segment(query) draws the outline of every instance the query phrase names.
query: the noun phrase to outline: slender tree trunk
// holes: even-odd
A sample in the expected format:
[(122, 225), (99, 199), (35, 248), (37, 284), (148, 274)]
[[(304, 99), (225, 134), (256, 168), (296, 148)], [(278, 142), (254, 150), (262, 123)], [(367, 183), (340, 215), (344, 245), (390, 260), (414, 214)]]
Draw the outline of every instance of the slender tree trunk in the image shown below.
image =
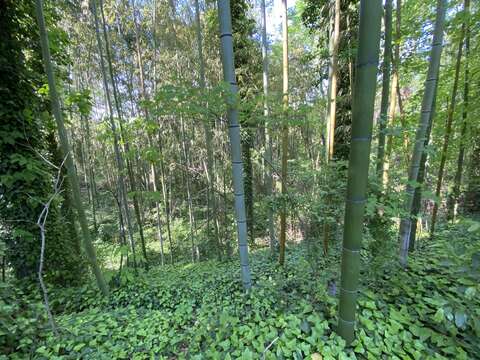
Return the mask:
[[(263, 70), (264, 109), (264, 115), (266, 120), (265, 129), (265, 157), (267, 164), (264, 168), (265, 170), (265, 178), (266, 196), (270, 199), (272, 196), (273, 182), (272, 171), (271, 167), (273, 162), (272, 155), (272, 146), (273, 146), (270, 123), (268, 123), (269, 119), (269, 78), (268, 55), (267, 35), (266, 26), (266, 11), (265, 0), (261, 0), (262, 33), (262, 48)], [(271, 253), (274, 254), (277, 240), (276, 240), (275, 235), (274, 216), (272, 207), (268, 205), (268, 214), (269, 244)]]
[[(222, 255), (221, 247), (220, 243), (217, 216), (217, 202), (214, 189), (214, 168), (213, 145), (213, 138), (211, 126), (211, 123), (208, 121), (204, 123), (204, 128), (206, 148), (207, 154), (206, 171), (207, 185), (208, 183), (207, 194), (207, 232), (210, 237), (210, 220), (213, 220), (214, 232), (214, 237), (217, 248), (218, 258), (221, 259)], [(195, 4), (196, 32), (198, 52), (199, 66), (199, 83), (202, 90), (206, 90), (205, 69), (203, 50), (203, 40), (201, 28), (201, 24), (199, 4), (199, 0), (195, 0)]]
[(172, 236), (171, 229), (171, 210), (169, 196), (170, 198), (168, 187), (166, 181), (166, 171), (164, 161), (164, 157), (162, 137), (161, 131), (159, 129), (158, 136), (158, 144), (160, 163), (160, 175), (162, 191), (164, 208), (166, 220), (167, 234), (169, 245), (169, 249), (170, 263), (173, 264), (174, 262), (174, 258), (173, 253), (174, 249)]
[[(193, 212), (193, 205), (191, 197), (190, 184), (190, 180), (188, 172), (189, 166), (189, 160), (187, 138), (185, 134), (184, 119), (182, 115), (180, 115), (180, 136), (178, 136), (181, 141), (181, 159), (184, 168), (183, 175), (183, 179), (187, 192), (187, 199), (189, 218), (192, 258), (193, 263), (195, 260), (195, 235), (196, 229), (195, 220)], [(179, 55), (177, 41), (177, 33), (175, 25), (176, 15), (176, 9), (174, 1), (170, 1), (170, 5), (173, 21), (172, 27), (174, 39), (175, 57), (176, 61), (175, 62), (177, 73), (182, 79), (182, 70), (179, 61), (180, 56)]]
[(244, 179), (246, 211), (248, 234), (248, 238), (251, 245), (254, 245), (255, 241), (254, 226), (254, 201), (253, 178), (253, 171), (252, 152), (254, 137), (253, 131), (247, 120), (242, 128), (244, 132), (241, 137), (241, 142), (242, 154), (244, 165)]
[(385, 133), (388, 120), (389, 93), (390, 89), (390, 79), (391, 57), (392, 22), (392, 0), (386, 0), (385, 5), (384, 23), (385, 33), (383, 63), (382, 86), (380, 113), (378, 124), (379, 126), (377, 160), (376, 169), (378, 181), (381, 186), (382, 183), (382, 176), (384, 172), (384, 164), (386, 135)]
[(232, 162), (232, 174), (234, 186), (235, 205), (237, 228), (237, 232), (243, 285), (246, 290), (251, 289), (251, 277), (248, 256), (247, 233), (247, 226), (245, 212), (245, 203), (243, 175), (243, 165), (241, 155), (240, 132), (240, 127), (238, 121), (238, 87), (235, 76), (235, 72), (232, 29), (231, 20), (230, 0), (218, 0), (218, 9), (220, 25), (220, 37), (222, 53), (222, 64), (224, 77), (224, 81), (229, 83), (231, 92), (233, 99), (229, 99), (227, 103), (227, 116), (229, 124), (229, 129), (230, 147)]
[(61, 145), (63, 153), (66, 154), (66, 164), (69, 181), (71, 185), (74, 205), (75, 206), (82, 233), (82, 237), (89, 262), (97, 281), (97, 284), (104, 296), (108, 296), (108, 288), (97, 261), (95, 249), (92, 243), (85, 213), (82, 202), (78, 178), (76, 175), (70, 146), (63, 119), (63, 117), (57, 92), (51, 59), (47, 33), (43, 10), (43, 4), (42, 0), (36, 0), (36, 14), (40, 35), (40, 39), (45, 70), (48, 78), (49, 90), (52, 109), (57, 126)]
[[(138, 200), (138, 196), (136, 186), (136, 182), (131, 163), (128, 157), (130, 150), (128, 137), (124, 129), (124, 123), (123, 114), (121, 109), (118, 91), (113, 69), (112, 58), (110, 51), (110, 47), (104, 11), (103, 8), (103, 0), (100, 0), (100, 11), (102, 22), (103, 32), (105, 44), (107, 63), (110, 77), (113, 91), (114, 102), (119, 122), (120, 134), (124, 144), (124, 152), (126, 154), (126, 161), (127, 173), (130, 185), (130, 189), (133, 194), (134, 213), (136, 218), (140, 236), (142, 252), (144, 259), (146, 268), (148, 269), (148, 262), (145, 241), (143, 231), (143, 226), (140, 214), (140, 210)], [(132, 227), (127, 223), (131, 222), (129, 212), (126, 212), (127, 226)], [(128, 204), (127, 200), (126, 191), (125, 192), (125, 204)]]
[[(135, 37), (137, 62), (139, 74), (141, 97), (146, 102), (149, 98), (146, 90), (145, 81), (142, 52), (141, 50), (139, 34), (139, 27), (136, 14), (135, 2), (132, 0), (132, 8), (134, 21)], [(163, 266), (164, 260), (163, 238), (161, 231), (161, 220), (159, 212), (159, 205), (157, 200), (155, 205), (157, 213), (157, 230), (161, 248), (161, 261)], [(156, 44), (155, 21), (154, 19), (153, 33), (154, 35), (154, 75), (153, 73), (154, 90), (156, 90)], [(154, 191), (156, 191), (157, 185), (157, 173), (154, 162), (151, 165), (153, 175)], [(150, 115), (148, 108), (144, 107), (143, 110), (147, 123), (151, 123)], [(154, 17), (156, 20), (156, 2), (154, 2)], [(148, 134), (150, 146), (154, 145), (149, 135)]]
[[(477, 213), (480, 211), (480, 167), (477, 165), (480, 164), (480, 143), (477, 141), (473, 146), (470, 157), (470, 163), (468, 169), (468, 183), (465, 194), (465, 199), (464, 208), (466, 212)], [(473, 138), (478, 139), (480, 138), (480, 131), (472, 129), (473, 133)]]
[[(121, 272), (123, 265), (123, 261), (124, 253), (123, 249), (124, 247), (126, 251), (126, 255), (125, 253), (127, 260), (128, 263), (128, 248), (126, 238), (126, 233), (125, 228), (122, 211), (122, 207), (121, 202), (118, 195), (114, 193), (114, 191), (112, 190), (111, 192), (116, 204), (118, 209), (119, 227), (119, 244), (122, 248), (120, 254), (121, 254), (119, 268), (118, 276), (120, 277)], [(113, 185), (112, 188), (113, 189)]]
[[(446, 129), (445, 130), (444, 141), (442, 149), (439, 170), (437, 180), (435, 196), (436, 196), (436, 201), (435, 201), (432, 213), (430, 231), (430, 238), (433, 239), (435, 232), (435, 228), (439, 205), (441, 202), (441, 191), (445, 166), (446, 164), (448, 148), (451, 134), (457, 94), (460, 70), (466, 23), (463, 22), (462, 27), (456, 60), (454, 80), (452, 89), (450, 105), (448, 109)], [(465, 0), (464, 7), (464, 11), (468, 6), (469, 0)]]
[[(427, 169), (426, 165), (427, 159), (427, 151), (423, 151), (422, 156), (420, 162), (418, 175), (417, 180), (418, 185), (415, 189), (414, 197), (412, 205), (412, 213), (411, 215), (413, 220), (411, 225), (410, 234), (409, 250), (410, 252), (414, 251), (417, 237), (417, 232), (418, 216), (421, 210), (423, 185), (426, 177)], [(424, 148), (427, 148), (430, 140), (431, 131), (433, 123), (433, 119), (435, 115), (436, 107), (436, 93), (435, 93), (433, 106), (432, 107), (432, 111), (430, 114), (430, 118), (429, 123), (426, 134)], [(435, 92), (438, 90), (436, 88)]]
[[(341, 4), (341, 0), (334, 0), (330, 28), (331, 26), (329, 48), (331, 56), (331, 60), (329, 68), (328, 100), (327, 113), (327, 133), (325, 163), (328, 164), (334, 160), (335, 136), (337, 104), (338, 66), (338, 56), (340, 40), (340, 26)], [(323, 247), (325, 256), (328, 252), (328, 246), (331, 235), (330, 231), (331, 229), (330, 222), (327, 220), (331, 209), (327, 209), (323, 216), (324, 217), (323, 226)], [(325, 199), (326, 204), (331, 202), (331, 194), (328, 194)], [(324, 180), (326, 185), (329, 180), (326, 170), (325, 173)]]
[(443, 43), (443, 32), (446, 9), (446, 0), (437, 0), (437, 11), (433, 38), (428, 71), (425, 83), (425, 90), (422, 102), (421, 114), (416, 134), (415, 144), (412, 157), (410, 163), (408, 181), (406, 189), (406, 197), (404, 206), (405, 214), (401, 221), (400, 226), (399, 235), (401, 247), (400, 256), (400, 261), (403, 267), (407, 266), (410, 237), (411, 223), (412, 221), (411, 216), (414, 194), (422, 155), (424, 150), (426, 135), (429, 124), (433, 119), (430, 115), (433, 110), (434, 101), (438, 80), (440, 61)]
[[(157, 234), (160, 245), (161, 261), (161, 265), (163, 266), (165, 262), (164, 241), (162, 233), (162, 225), (160, 211), (160, 203), (156, 198), (155, 202), (155, 206), (157, 225)], [(152, 162), (151, 169), (153, 177), (152, 181), (153, 185), (153, 192), (155, 193), (155, 197), (157, 197), (158, 188), (159, 180), (158, 172), (156, 167)], [(148, 137), (149, 147), (154, 148), (153, 141), (150, 135)]]
[[(233, 252), (232, 245), (230, 240), (229, 233), (227, 230), (228, 218), (228, 213), (227, 190), (227, 184), (225, 167), (221, 167), (222, 169), (222, 182), (223, 186), (222, 190), (223, 212), (223, 222), (224, 234), (223, 234), (226, 250), (226, 255), (228, 259), (232, 259)], [(226, 154), (229, 150), (225, 149), (224, 154)], [(226, 148), (225, 144), (222, 144), (222, 148)]]
[[(450, 221), (454, 220), (457, 213), (458, 202), (460, 195), (460, 188), (462, 180), (463, 169), (465, 153), (465, 138), (467, 131), (467, 110), (464, 110), (464, 117), (462, 114), (462, 126), (460, 136), (460, 147), (456, 164), (456, 168), (452, 193), (449, 197), (447, 203), (447, 219)], [(467, 108), (465, 93), (464, 91), (464, 108)]]
[(92, 6), (92, 10), (94, 17), (96, 35), (99, 52), (103, 83), (104, 86), (106, 99), (109, 112), (109, 116), (110, 126), (112, 130), (114, 141), (114, 151), (118, 174), (118, 191), (127, 225), (129, 236), (129, 240), (132, 252), (132, 257), (134, 268), (137, 268), (135, 245), (131, 223), (126, 193), (127, 192), (124, 177), (124, 165), (122, 156), (120, 150), (118, 134), (113, 116), (113, 111), (105, 65), (103, 54), (103, 47), (100, 35), (100, 28), (96, 0), (91, 1)]
[(98, 234), (98, 228), (96, 216), (95, 194), (94, 191), (95, 186), (94, 183), (95, 182), (93, 164), (92, 166), (91, 145), (91, 136), (88, 122), (88, 118), (84, 114), (80, 113), (80, 128), (81, 126), (84, 160), (84, 166), (85, 182), (87, 186), (87, 190), (89, 202), (87, 203), (91, 206), (92, 212), (92, 218), (94, 229), (94, 234)]
[(467, 120), (469, 96), (469, 81), (470, 77), (469, 70), (470, 44), (470, 28), (469, 24), (470, 8), (470, 1), (466, 0), (464, 4), (464, 9), (466, 18), (465, 20), (466, 26), (465, 33), (465, 73), (463, 95), (462, 125), (459, 142), (460, 142), (453, 188), (447, 203), (447, 219), (451, 221), (455, 219), (456, 209), (460, 193), (460, 189), (462, 178), (465, 149), (465, 138), (467, 131)]
[(329, 86), (328, 93), (329, 99), (328, 103), (327, 126), (327, 137), (326, 156), (327, 162), (333, 159), (336, 119), (336, 99), (337, 95), (338, 61), (338, 55), (340, 39), (340, 22), (341, 0), (334, 0), (334, 7), (332, 14), (330, 41), (330, 46), (331, 62), (329, 68)]
[(347, 193), (342, 257), (338, 333), (349, 344), (354, 340), (356, 302), (360, 268), (363, 225), (366, 197), (373, 118), (376, 89), (377, 65), (378, 67), (382, 4), (381, 0), (362, 0), (360, 4), (360, 17), (357, 58), (356, 63), (356, 76), (354, 88), (352, 123), (352, 133), (348, 173)]
[(196, 230), (194, 215), (193, 210), (193, 205), (191, 193), (191, 189), (189, 169), (190, 167), (189, 152), (188, 141), (185, 130), (185, 126), (183, 117), (180, 117), (181, 126), (182, 148), (184, 168), (184, 180), (186, 188), (187, 196), (187, 200), (189, 216), (189, 222), (190, 232), (189, 236), (191, 240), (191, 259), (194, 264), (196, 257), (196, 246), (195, 242)]
[(281, 171), (281, 184), (282, 204), (280, 214), (280, 247), (279, 262), (282, 267), (284, 264), (285, 258), (286, 236), (286, 226), (287, 208), (286, 204), (287, 190), (288, 162), (288, 135), (288, 109), (289, 105), (288, 92), (288, 23), (287, 0), (282, 0), (282, 13), (283, 17), (282, 21), (283, 45), (283, 108), (284, 116), (282, 128), (282, 153), (281, 162), (282, 166)]
[[(153, 94), (156, 95), (157, 85), (157, 53), (158, 55), (157, 46), (156, 24), (157, 14), (157, 1), (155, 0), (153, 2), (153, 22), (152, 26), (153, 48)], [(155, 204), (157, 225), (157, 233), (158, 239), (160, 243), (161, 261), (161, 265), (163, 266), (165, 262), (164, 241), (162, 231), (162, 227), (160, 211), (160, 202), (157, 200), (155, 200)], [(158, 171), (155, 163), (152, 162), (151, 167), (153, 178), (153, 190), (156, 194), (158, 190), (159, 180)], [(149, 147), (154, 148), (153, 140), (150, 134), (148, 135)]]
[[(395, 11), (396, 18), (395, 33), (394, 56), (392, 63), (392, 70), (393, 70), (390, 93), (390, 104), (388, 108), (388, 115), (387, 122), (392, 125), (395, 123), (396, 107), (398, 98), (399, 107), (401, 108), (401, 98), (399, 92), (399, 87), (400, 52), (401, 32), (401, 0), (396, 0), (396, 13)], [(384, 189), (388, 188), (390, 164), (390, 159), (393, 147), (394, 137), (393, 135), (388, 135), (387, 139), (384, 159), (382, 179), (382, 188)], [(405, 153), (408, 149), (408, 145), (405, 149)], [(398, 91), (398, 97), (396, 96)]]

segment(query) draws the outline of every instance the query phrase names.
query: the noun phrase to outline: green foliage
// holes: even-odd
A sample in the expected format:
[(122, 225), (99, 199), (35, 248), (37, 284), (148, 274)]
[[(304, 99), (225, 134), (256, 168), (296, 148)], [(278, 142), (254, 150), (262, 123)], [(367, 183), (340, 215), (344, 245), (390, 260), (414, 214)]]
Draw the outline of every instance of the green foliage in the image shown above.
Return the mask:
[(101, 221), (98, 225), (98, 236), (103, 242), (108, 243), (114, 243), (118, 236), (119, 225), (116, 220), (113, 216), (104, 216)]
[(66, 97), (65, 102), (66, 107), (73, 111), (77, 111), (83, 116), (89, 116), (92, 108), (92, 103), (91, 94), (89, 89), (84, 89), (86, 90), (71, 93)]
[[(181, 359), (255, 359), (263, 356), (267, 359), (310, 359), (315, 352), (325, 358), (355, 359), (404, 358), (469, 359), (479, 353), (480, 322), (479, 303), (480, 250), (478, 242), (463, 224), (443, 231), (435, 244), (429, 244), (411, 260), (409, 271), (402, 271), (394, 262), (384, 263), (380, 272), (369, 272), (369, 257), (363, 252), (366, 261), (361, 278), (357, 340), (348, 348), (334, 332), (337, 301), (325, 284), (332, 275), (325, 259), (319, 259), (319, 271), (315, 272), (305, 259), (307, 247), (290, 248), (285, 269), (280, 269), (265, 250), (252, 255), (253, 290), (247, 294), (243, 292), (240, 280), (240, 268), (237, 261), (222, 263), (213, 261), (196, 264), (157, 267), (137, 275), (129, 270), (124, 271), (122, 284), (105, 300), (91, 287), (50, 290), (52, 306), (62, 335), (58, 340), (47, 333), (47, 339), (31, 337), (31, 346), (18, 348), (11, 358), (23, 358), (30, 350), (34, 358), (79, 358), (92, 359), (123, 358), (148, 359), (152, 357), (166, 359), (176, 356)], [(45, 320), (31, 323), (25, 333), (32, 334), (32, 326), (40, 326)], [(334, 247), (332, 257), (338, 260), (341, 249)], [(11, 311), (11, 307), (3, 304), (2, 311)], [(456, 243), (449, 241), (453, 237), (463, 241)]]
[[(36, 225), (37, 219), (53, 189), (53, 177), (56, 170), (43, 159), (59, 165), (63, 157), (58, 154), (55, 140), (51, 132), (51, 122), (47, 108), (48, 103), (45, 97), (45, 89), (42, 77), (43, 71), (39, 49), (35, 44), (37, 32), (32, 1), (14, 1), (2, 6), (0, 10), (1, 31), (0, 60), (1, 75), (0, 102), (0, 200), (0, 223), (7, 248), (7, 264), (11, 266), (16, 277), (36, 280), (40, 250), (40, 242), (39, 229)], [(80, 269), (80, 259), (72, 218), (69, 214), (68, 193), (52, 202), (47, 221), (45, 272), (48, 281), (65, 284), (79, 279)], [(58, 45), (64, 43), (58, 38), (51, 40)]]
[[(342, 160), (348, 160), (352, 117), (352, 105), (353, 75), (349, 69), (355, 62), (357, 46), (358, 18), (358, 1), (348, 0), (341, 0), (340, 31), (341, 35), (339, 43), (337, 85), (335, 137), (334, 142), (334, 158)], [(305, 27), (310, 30), (316, 40), (315, 49), (312, 55), (315, 59), (316, 86), (321, 87), (324, 80), (328, 80), (328, 66), (330, 59), (330, 55), (328, 51), (328, 29), (333, 7), (329, 1), (321, 0), (303, 0), (301, 7), (301, 19)]]
[(312, 245), (312, 253), (316, 253), (322, 247), (321, 242), (324, 235), (324, 224), (330, 226), (332, 234), (330, 240), (334, 241), (339, 233), (339, 229), (338, 225), (343, 221), (345, 207), (344, 203), (346, 192), (346, 164), (342, 161), (333, 162), (327, 165), (322, 164), (322, 172), (320, 175), (317, 169), (312, 169), (310, 164), (305, 161), (297, 161), (292, 171), (294, 177), (298, 179), (304, 191), (298, 194), (292, 195), (295, 206), (294, 208), (298, 210), (304, 224), (304, 235), (307, 240)]
[(4, 355), (8, 355), (16, 352), (20, 354), (28, 354), (34, 349), (40, 346), (40, 343), (46, 339), (48, 329), (46, 314), (39, 298), (33, 299), (25, 294), (31, 293), (32, 288), (27, 292), (22, 291), (19, 287), (15, 287), (10, 284), (0, 282), (0, 353)]
[[(210, 122), (215, 120), (221, 118), (226, 110), (226, 107), (224, 98), (233, 96), (229, 92), (228, 84), (220, 83), (219, 85), (212, 88), (205, 89), (183, 86), (166, 85), (158, 89), (154, 99), (148, 106), (153, 113), (158, 116), (183, 116), (187, 118), (193, 118), (202, 120), (204, 122)], [(151, 131), (155, 130), (156, 124), (149, 124)]]

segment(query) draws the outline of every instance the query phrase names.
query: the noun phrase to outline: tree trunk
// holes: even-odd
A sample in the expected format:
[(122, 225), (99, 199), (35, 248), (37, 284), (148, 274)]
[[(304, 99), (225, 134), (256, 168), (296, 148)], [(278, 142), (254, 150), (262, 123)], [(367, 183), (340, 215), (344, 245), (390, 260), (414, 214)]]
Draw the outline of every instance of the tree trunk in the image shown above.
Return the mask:
[[(453, 119), (457, 94), (460, 70), (463, 46), (466, 24), (465, 20), (463, 21), (456, 61), (454, 80), (452, 90), (450, 104), (448, 109), (446, 129), (445, 130), (444, 141), (442, 149), (439, 170), (437, 180), (435, 196), (436, 196), (431, 218), (430, 237), (432, 239), (435, 233), (435, 228), (438, 211), (441, 200), (441, 191), (445, 166), (446, 162), (449, 143), (452, 129)], [(464, 13), (469, 6), (469, 0), (465, 0), (464, 5)]]
[(189, 151), (188, 140), (186, 135), (185, 128), (184, 120), (182, 116), (180, 116), (180, 120), (182, 143), (182, 149), (184, 169), (184, 180), (186, 188), (188, 209), (189, 215), (189, 223), (190, 231), (189, 236), (191, 240), (191, 259), (193, 264), (196, 259), (196, 246), (195, 242), (196, 232), (195, 220), (193, 210), (193, 205), (191, 193), (191, 189), (189, 169), (190, 168)]
[[(262, 49), (263, 71), (264, 108), (264, 114), (266, 122), (265, 127), (265, 159), (267, 163), (265, 167), (265, 179), (266, 195), (269, 200), (272, 196), (273, 184), (272, 169), (271, 167), (273, 162), (272, 155), (272, 141), (271, 128), (269, 122), (269, 105), (268, 101), (269, 91), (269, 80), (268, 57), (266, 22), (266, 11), (265, 0), (261, 0), (262, 35)], [(272, 207), (268, 205), (268, 214), (269, 244), (271, 253), (274, 254), (277, 241), (275, 237), (274, 216)]]
[(360, 19), (356, 68), (356, 75), (354, 91), (352, 121), (352, 133), (348, 174), (347, 192), (345, 218), (341, 272), (341, 282), (339, 312), (338, 334), (343, 337), (348, 345), (354, 340), (356, 301), (360, 267), (360, 257), (368, 175), (376, 85), (377, 68), (378, 64), (382, 8), (380, 0), (362, 0), (360, 4)]
[[(119, 122), (120, 134), (124, 144), (124, 152), (126, 155), (126, 161), (127, 173), (130, 185), (130, 189), (133, 195), (134, 212), (139, 230), (142, 252), (144, 258), (145, 266), (148, 270), (148, 262), (145, 241), (143, 231), (143, 225), (141, 217), (135, 178), (133, 171), (132, 165), (128, 157), (130, 150), (128, 137), (124, 129), (124, 123), (123, 114), (121, 109), (119, 96), (116, 81), (113, 70), (112, 57), (110, 53), (110, 47), (107, 30), (105, 16), (103, 9), (103, 0), (100, 0), (100, 11), (102, 20), (103, 32), (105, 43), (107, 61), (113, 92), (114, 102)], [(126, 218), (128, 226), (130, 216), (128, 211)], [(125, 191), (125, 202), (127, 205), (127, 194)]]
[(162, 134), (159, 128), (158, 135), (158, 144), (160, 163), (160, 175), (162, 191), (163, 198), (163, 202), (165, 214), (166, 219), (167, 233), (169, 244), (170, 263), (173, 264), (174, 262), (173, 250), (174, 250), (172, 235), (171, 230), (171, 216), (170, 197), (168, 187), (166, 181), (166, 171), (165, 167), (164, 160), (163, 144), (161, 136)]
[(110, 126), (112, 130), (114, 141), (114, 150), (118, 174), (118, 191), (124, 213), (124, 218), (127, 224), (127, 228), (129, 235), (129, 240), (132, 252), (132, 258), (135, 270), (137, 266), (136, 257), (135, 244), (129, 211), (126, 193), (127, 193), (124, 177), (124, 165), (122, 156), (120, 150), (118, 134), (113, 116), (113, 111), (105, 65), (103, 54), (103, 48), (100, 33), (99, 20), (98, 16), (96, 0), (92, 0), (92, 10), (94, 17), (96, 35), (101, 67), (103, 83), (109, 112), (109, 116)]
[[(424, 181), (426, 177), (426, 172), (427, 152), (423, 150), (422, 156), (420, 162), (418, 175), (417, 180), (418, 185), (415, 189), (414, 197), (412, 205), (412, 213), (411, 215), (414, 220), (411, 225), (410, 234), (409, 250), (410, 252), (414, 251), (415, 247), (417, 233), (418, 215), (420, 213), (422, 201), (422, 194)], [(433, 106), (432, 107), (432, 111), (430, 114), (430, 118), (429, 123), (426, 134), (424, 148), (428, 146), (430, 138), (433, 121), (435, 115), (436, 107), (436, 93), (435, 93)]]
[(327, 131), (326, 156), (327, 162), (333, 159), (336, 119), (336, 107), (337, 87), (338, 65), (338, 56), (340, 37), (340, 22), (341, 0), (334, 0), (334, 8), (332, 12), (332, 22), (331, 27), (332, 27), (330, 39), (330, 45), (331, 62), (329, 68), (329, 79), (328, 94), (329, 98), (328, 103), (327, 126)]
[(462, 125), (459, 142), (460, 142), (453, 188), (447, 203), (447, 220), (454, 220), (456, 213), (456, 208), (458, 204), (458, 200), (460, 193), (460, 189), (462, 178), (465, 149), (465, 138), (467, 131), (467, 120), (469, 96), (469, 81), (470, 77), (469, 70), (470, 44), (470, 28), (469, 24), (470, 8), (470, 1), (465, 1), (464, 8), (466, 18), (465, 20), (466, 24), (465, 45), (465, 72), (463, 97)]
[[(325, 161), (326, 165), (334, 159), (335, 136), (336, 119), (336, 115), (338, 72), (338, 57), (340, 38), (340, 24), (341, 4), (341, 0), (334, 0), (334, 7), (331, 18), (330, 48), (331, 58), (331, 62), (329, 68), (329, 78), (328, 93), (329, 99), (328, 103), (327, 126), (327, 136)], [(325, 256), (328, 252), (328, 246), (330, 239), (330, 223), (328, 219), (330, 209), (327, 209), (323, 216), (324, 217), (323, 230), (323, 247)], [(331, 202), (331, 194), (328, 194), (325, 199), (326, 204)], [(327, 174), (325, 170), (325, 185), (328, 181)]]
[(399, 234), (401, 247), (400, 254), (400, 261), (403, 267), (407, 266), (410, 238), (412, 205), (417, 181), (421, 158), (424, 150), (426, 135), (429, 124), (433, 119), (430, 115), (433, 110), (438, 79), (443, 40), (443, 32), (446, 9), (446, 0), (437, 0), (437, 11), (429, 64), (425, 86), (425, 90), (422, 102), (421, 113), (416, 134), (415, 144), (412, 157), (410, 163), (408, 181), (406, 188), (406, 197), (404, 207), (405, 215), (401, 220)]
[[(480, 212), (480, 167), (477, 165), (480, 164), (480, 143), (477, 141), (473, 146), (472, 153), (471, 153), (469, 170), (468, 175), (468, 184), (465, 195), (465, 202), (464, 207), (467, 212), (476, 213)], [(473, 136), (474, 139), (480, 139), (480, 133), (477, 129)], [(475, 131), (474, 129), (471, 130)]]
[(379, 185), (382, 185), (382, 178), (384, 170), (385, 144), (386, 136), (385, 132), (388, 121), (388, 116), (387, 118), (389, 103), (390, 79), (391, 58), (392, 18), (392, 0), (386, 0), (385, 5), (384, 23), (385, 33), (383, 63), (382, 86), (380, 113), (378, 124), (379, 125), (377, 158), (376, 171)]
[(57, 92), (51, 59), (48, 39), (43, 10), (43, 4), (42, 0), (36, 0), (36, 14), (40, 35), (40, 39), (45, 70), (47, 75), (52, 109), (57, 126), (61, 145), (63, 153), (66, 154), (66, 164), (69, 181), (71, 185), (74, 205), (76, 210), (82, 233), (83, 240), (87, 256), (94, 274), (96, 278), (97, 284), (104, 296), (108, 295), (108, 288), (100, 268), (97, 261), (95, 249), (92, 243), (85, 213), (82, 202), (78, 178), (76, 174), (68, 138), (63, 119), (63, 117)]
[[(157, 8), (157, 1), (155, 0), (153, 2), (153, 22), (152, 26), (153, 50), (153, 94), (156, 95), (157, 83), (157, 43), (156, 30)], [(160, 203), (156, 198), (155, 203), (156, 216), (157, 224), (157, 234), (160, 245), (161, 265), (163, 266), (165, 262), (164, 241), (162, 231), (162, 227), (160, 211)], [(153, 191), (155, 194), (158, 192), (159, 180), (157, 166), (156, 168), (155, 163), (151, 162), (151, 168), (153, 179), (152, 178), (153, 187)], [(153, 140), (150, 134), (148, 135), (149, 147), (154, 148)]]
[(242, 127), (243, 133), (241, 137), (242, 156), (244, 164), (244, 171), (246, 214), (248, 233), (248, 237), (250, 245), (254, 245), (255, 240), (254, 229), (254, 201), (253, 178), (253, 171), (252, 152), (254, 136), (253, 131), (247, 120), (241, 125), (246, 125)]
[(227, 116), (229, 124), (229, 129), (230, 147), (232, 162), (232, 173), (233, 177), (238, 240), (243, 285), (246, 290), (251, 289), (251, 277), (248, 256), (247, 233), (247, 227), (245, 213), (245, 202), (243, 184), (243, 165), (241, 156), (240, 129), (238, 121), (238, 90), (235, 76), (234, 59), (231, 19), (230, 0), (218, 0), (218, 7), (220, 26), (220, 37), (222, 53), (222, 64), (224, 77), (224, 81), (229, 83), (231, 94), (233, 98), (228, 100), (227, 105)]
[[(182, 155), (180, 156), (184, 169), (182, 173), (182, 177), (186, 188), (187, 202), (189, 217), (190, 234), (189, 234), (191, 241), (192, 262), (195, 262), (195, 254), (197, 253), (195, 249), (195, 237), (196, 229), (195, 220), (193, 212), (193, 206), (190, 188), (190, 178), (188, 173), (189, 165), (189, 148), (187, 145), (188, 140), (185, 134), (184, 119), (182, 115), (180, 115), (180, 129), (179, 140), (181, 140), (181, 148), (180, 150)], [(182, 70), (179, 61), (180, 56), (179, 55), (177, 41), (177, 33), (175, 25), (176, 15), (176, 10), (174, 1), (170, 1), (170, 8), (173, 21), (172, 26), (174, 42), (175, 56), (175, 62), (177, 73), (182, 79)]]
[[(402, 108), (401, 103), (399, 80), (400, 58), (401, 27), (401, 0), (396, 0), (396, 14), (395, 36), (394, 55), (392, 63), (392, 77), (390, 93), (390, 104), (388, 108), (388, 115), (387, 122), (392, 125), (395, 123), (395, 119), (397, 103), (397, 98), (400, 110)], [(387, 137), (383, 167), (382, 182), (382, 188), (387, 190), (389, 181), (390, 159), (393, 147), (394, 137), (395, 136), (391, 135)], [(405, 146), (405, 153), (409, 147)], [(402, 111), (400, 111), (400, 116), (403, 116)]]
[(284, 264), (285, 258), (286, 236), (286, 224), (287, 208), (286, 204), (287, 190), (288, 160), (288, 123), (287, 125), (288, 117), (288, 67), (288, 23), (287, 0), (282, 0), (282, 12), (283, 17), (282, 21), (283, 45), (283, 108), (284, 116), (282, 130), (281, 149), (282, 147), (281, 168), (281, 185), (282, 203), (280, 213), (280, 247), (279, 262), (282, 267)]
[(88, 187), (91, 199), (92, 214), (94, 226), (94, 230), (95, 234), (98, 233), (98, 228), (96, 216), (96, 191), (95, 193), (96, 185), (95, 178), (94, 161), (92, 158), (92, 154), (91, 135), (90, 131), (89, 120), (82, 115), (81, 114), (81, 119), (83, 118), (84, 124), (85, 122), (86, 138), (87, 164), (89, 186)]
[[(213, 219), (214, 233), (214, 237), (217, 248), (218, 258), (221, 259), (222, 255), (221, 245), (220, 243), (217, 216), (217, 202), (214, 189), (214, 168), (213, 145), (213, 138), (211, 124), (208, 120), (204, 125), (205, 140), (207, 153), (206, 174), (208, 188), (207, 199), (207, 232), (210, 236), (210, 220)], [(199, 64), (199, 82), (201, 90), (205, 90), (206, 86), (205, 73), (205, 68), (203, 52), (203, 40), (201, 28), (201, 24), (199, 4), (199, 0), (195, 0), (195, 4), (196, 32), (198, 52)]]

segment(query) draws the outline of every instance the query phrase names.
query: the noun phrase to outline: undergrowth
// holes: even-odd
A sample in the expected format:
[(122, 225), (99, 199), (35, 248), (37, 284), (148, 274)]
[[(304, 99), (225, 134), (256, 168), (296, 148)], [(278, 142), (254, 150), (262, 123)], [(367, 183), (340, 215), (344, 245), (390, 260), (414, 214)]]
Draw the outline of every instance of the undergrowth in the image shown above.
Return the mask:
[[(195, 264), (168, 265), (135, 275), (124, 271), (121, 283), (106, 300), (92, 286), (64, 289), (50, 289), (51, 302), (60, 336), (56, 339), (49, 329), (40, 300), (10, 285), (2, 284), (0, 347), (3, 358), (20, 359), (271, 359), (475, 359), (480, 355), (480, 245), (477, 234), (468, 230), (465, 223), (443, 230), (433, 242), (424, 241), (422, 247), (411, 258), (408, 269), (400, 269), (390, 251), (372, 258), (367, 250), (363, 252), (362, 282), (359, 297), (357, 338), (350, 348), (335, 333), (339, 280), (336, 275), (339, 261), (339, 248), (333, 248), (328, 260), (307, 260), (307, 246), (289, 247), (286, 266), (281, 270), (265, 249), (251, 255), (254, 288), (248, 295), (242, 292), (238, 261), (224, 262), (212, 261)], [(396, 243), (392, 240), (384, 248), (396, 249)]]

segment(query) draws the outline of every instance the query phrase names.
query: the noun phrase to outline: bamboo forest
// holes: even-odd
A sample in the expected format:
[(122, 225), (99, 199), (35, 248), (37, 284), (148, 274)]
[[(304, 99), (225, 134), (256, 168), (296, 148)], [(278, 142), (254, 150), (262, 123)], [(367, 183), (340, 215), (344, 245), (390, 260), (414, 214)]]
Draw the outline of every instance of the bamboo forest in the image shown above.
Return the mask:
[(193, 359), (293, 360), (366, 359), (480, 359), (480, 2), (476, 0), (0, 0), (0, 359)]

